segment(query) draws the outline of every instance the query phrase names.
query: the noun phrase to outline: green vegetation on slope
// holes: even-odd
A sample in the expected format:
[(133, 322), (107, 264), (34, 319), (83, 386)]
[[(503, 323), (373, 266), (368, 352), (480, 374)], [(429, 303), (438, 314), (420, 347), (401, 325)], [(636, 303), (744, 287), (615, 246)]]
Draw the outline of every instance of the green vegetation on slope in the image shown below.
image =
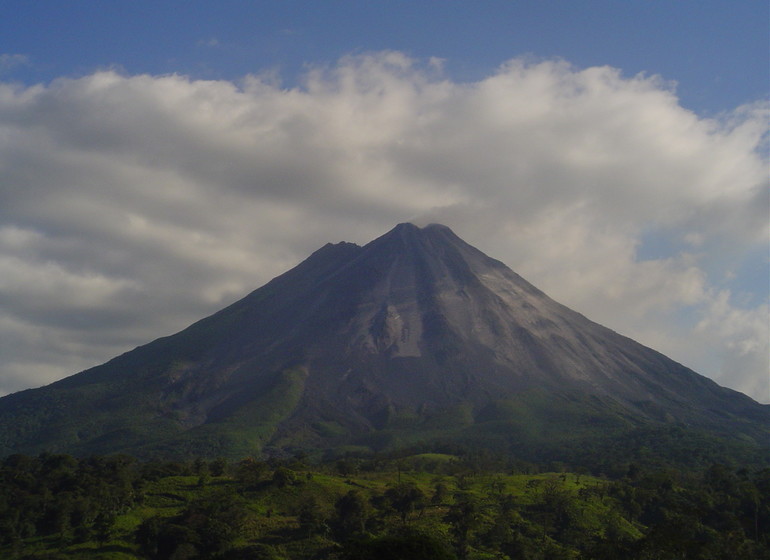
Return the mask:
[(770, 558), (770, 469), (737, 469), (718, 464), (699, 472), (666, 469), (646, 470), (630, 463), (622, 477), (611, 480), (582, 473), (542, 472), (534, 465), (505, 463), (492, 457), (425, 453), (414, 455), (347, 457), (332, 463), (308, 465), (301, 456), (281, 462), (246, 459), (240, 461), (138, 462), (127, 456), (75, 458), (66, 455), (10, 456), (0, 465), (0, 557), (14, 559), (90, 559), (114, 560), (157, 559), (367, 559), (432, 560), (579, 559)]

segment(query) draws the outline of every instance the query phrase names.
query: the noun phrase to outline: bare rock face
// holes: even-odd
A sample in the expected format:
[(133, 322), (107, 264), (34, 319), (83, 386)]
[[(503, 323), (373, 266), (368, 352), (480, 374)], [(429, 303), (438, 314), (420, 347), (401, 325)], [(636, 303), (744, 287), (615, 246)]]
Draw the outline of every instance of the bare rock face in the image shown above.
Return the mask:
[(6, 452), (50, 449), (77, 452), (113, 452), (221, 455), (254, 454), (266, 448), (318, 448), (364, 441), (380, 431), (410, 442), (484, 432), (484, 426), (517, 431), (517, 421), (557, 426), (560, 407), (572, 409), (581, 423), (624, 428), (661, 423), (692, 427), (770, 447), (770, 408), (722, 387), (650, 349), (593, 322), (554, 301), (505, 266), (461, 240), (447, 226), (402, 224), (363, 247), (348, 243), (327, 244), (302, 263), (231, 306), (173, 336), (160, 339), (99, 366), (44, 388), (0, 398), (0, 442)]

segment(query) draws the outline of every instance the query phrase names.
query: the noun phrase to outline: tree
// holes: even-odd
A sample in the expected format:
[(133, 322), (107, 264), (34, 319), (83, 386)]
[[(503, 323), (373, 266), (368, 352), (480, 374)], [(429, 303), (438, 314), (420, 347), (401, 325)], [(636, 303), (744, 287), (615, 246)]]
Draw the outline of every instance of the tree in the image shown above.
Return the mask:
[(212, 461), (209, 466), (211, 475), (215, 477), (219, 477), (224, 475), (227, 470), (227, 460), (223, 458), (217, 458)]
[(95, 533), (96, 540), (100, 545), (104, 545), (111, 537), (115, 516), (109, 513), (104, 512), (100, 512), (96, 517), (93, 528)]
[(391, 534), (378, 537), (366, 537), (349, 541), (344, 545), (342, 560), (455, 560), (456, 557), (446, 543), (435, 536), (420, 532), (403, 529), (397, 534)]
[(546, 533), (565, 538), (567, 533), (573, 526), (577, 513), (576, 509), (575, 496), (554, 478), (548, 478), (541, 486), (539, 501), (535, 504), (534, 508)]
[(291, 485), (295, 485), (298, 481), (297, 476), (295, 472), (285, 467), (279, 467), (275, 469), (273, 474), (272, 481), (277, 487), (282, 488)]
[(434, 485), (434, 490), (433, 494), (431, 498), (431, 504), (435, 505), (439, 505), (443, 503), (446, 499), (448, 495), (448, 488), (444, 483), (439, 480)]
[(182, 514), (180, 520), (183, 525), (193, 530), (197, 536), (197, 544), (202, 552), (209, 555), (220, 554), (230, 548), (238, 536), (246, 517), (246, 508), (244, 500), (233, 491), (228, 489), (205, 497), (191, 503)]
[(314, 497), (310, 496), (300, 504), (299, 511), (297, 516), (301, 531), (308, 537), (321, 531), (324, 527), (325, 516), (322, 509)]
[(257, 461), (252, 458), (245, 458), (237, 464), (235, 475), (237, 480), (248, 487), (254, 487), (263, 480), (268, 470), (268, 465), (262, 461)]
[(472, 531), (474, 531), (480, 526), (481, 520), (481, 514), (479, 505), (475, 498), (468, 493), (460, 493), (456, 495), (456, 502), (451, 506), (444, 519), (450, 526), (450, 532), (454, 538), (454, 543), (458, 558), (465, 560), (468, 556)]
[(336, 535), (339, 539), (344, 539), (356, 534), (364, 533), (370, 513), (370, 509), (369, 505), (359, 491), (352, 490), (339, 498), (335, 503), (335, 509), (336, 515), (332, 523), (333, 528)]
[(409, 514), (417, 508), (423, 506), (425, 501), (425, 495), (414, 483), (401, 483), (386, 490), (384, 496), (389, 507), (400, 514), (402, 525), (406, 526)]

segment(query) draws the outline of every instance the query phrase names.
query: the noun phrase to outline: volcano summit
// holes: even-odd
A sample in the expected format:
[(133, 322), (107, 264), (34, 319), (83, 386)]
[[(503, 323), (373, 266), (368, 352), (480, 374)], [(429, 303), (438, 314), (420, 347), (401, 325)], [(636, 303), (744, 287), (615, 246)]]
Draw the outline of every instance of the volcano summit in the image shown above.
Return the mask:
[(445, 226), (435, 224), (420, 228), (407, 222), (362, 247), (350, 243), (326, 244), (302, 263), (232, 305), (174, 335), (151, 342), (104, 364), (45, 387), (0, 398), (0, 452), (66, 451), (74, 454), (124, 452), (145, 456), (239, 456), (297, 451), (378, 450), (401, 446), (455, 444), (482, 446), (527, 457), (556, 456), (559, 450), (574, 449), (649, 431), (677, 429), (680, 433), (705, 434), (719, 442), (765, 451), (770, 447), (770, 407), (719, 385), (658, 353), (593, 322), (554, 301), (502, 264), (464, 242)]

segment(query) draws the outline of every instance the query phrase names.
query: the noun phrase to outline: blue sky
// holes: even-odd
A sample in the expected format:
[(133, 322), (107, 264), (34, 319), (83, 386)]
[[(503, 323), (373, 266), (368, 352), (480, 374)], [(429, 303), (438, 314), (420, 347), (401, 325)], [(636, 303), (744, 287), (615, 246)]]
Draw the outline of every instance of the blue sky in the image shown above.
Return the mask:
[(764, 1), (627, 1), (155, 2), (0, 1), (0, 394), (47, 383), (179, 329), (233, 301), (292, 266), (326, 241), (367, 242), (402, 221), (440, 221), (492, 256), (503, 261), (554, 298), (726, 385), (770, 403), (768, 132), (769, 5)]
[(0, 21), (3, 52), (27, 56), (30, 60), (7, 75), (28, 83), (86, 74), (98, 69), (117, 67), (128, 73), (181, 73), (197, 78), (230, 80), (268, 69), (277, 69), (290, 85), (308, 62), (332, 64), (345, 54), (396, 49), (417, 58), (442, 57), (451, 76), (460, 81), (481, 79), (507, 59), (525, 54), (544, 58), (561, 57), (580, 67), (611, 65), (630, 75), (644, 72), (675, 81), (682, 105), (701, 114), (718, 112), (767, 95), (768, 87), (770, 6), (764, 1), (575, 1), (367, 1), (166, 1), (7, 1), (1, 2), (5, 15)]

